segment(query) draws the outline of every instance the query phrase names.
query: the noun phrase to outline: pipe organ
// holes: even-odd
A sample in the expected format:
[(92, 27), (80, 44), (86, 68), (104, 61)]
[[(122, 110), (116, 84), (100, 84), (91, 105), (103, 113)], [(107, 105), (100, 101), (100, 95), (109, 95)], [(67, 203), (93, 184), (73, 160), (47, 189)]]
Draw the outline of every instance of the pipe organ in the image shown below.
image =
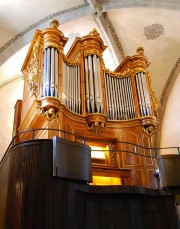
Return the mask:
[[(42, 31), (38, 30), (33, 39), (28, 53), (22, 68), (25, 80), (22, 108), (16, 109), (21, 111), (21, 119), (14, 133), (16, 134), (30, 128), (52, 128), (59, 129), (84, 137), (90, 146), (104, 147), (110, 149), (105, 154), (105, 159), (92, 159), (92, 166), (96, 167), (96, 176), (102, 177), (101, 169), (97, 169), (98, 168), (108, 169), (109, 177), (117, 177), (118, 171), (127, 168), (131, 171), (128, 178), (124, 178), (119, 175), (120, 183), (131, 185), (139, 185), (149, 187), (155, 187), (155, 182), (153, 176), (156, 166), (156, 161), (152, 158), (153, 154), (151, 150), (147, 150), (149, 158), (141, 157), (137, 155), (125, 154), (132, 147), (123, 145), (119, 142), (127, 142), (145, 147), (152, 147), (157, 124), (157, 103), (152, 90), (148, 67), (149, 63), (144, 54), (143, 48), (138, 48), (137, 54), (131, 57), (126, 57), (120, 65), (113, 72), (105, 68), (103, 57), (103, 52), (106, 48), (99, 34), (96, 29), (86, 36), (76, 39), (66, 55), (63, 52), (67, 39), (58, 28), (59, 24), (57, 20), (52, 20), (51, 27)], [(51, 138), (55, 135), (62, 137), (60, 134), (52, 130), (40, 130), (35, 132), (35, 138)], [(20, 141), (24, 139), (28, 139), (28, 134), (20, 135)], [(137, 152), (146, 156), (146, 152), (142, 148)], [(135, 154), (136, 150), (131, 149)], [(70, 140), (74, 139), (67, 136)]]

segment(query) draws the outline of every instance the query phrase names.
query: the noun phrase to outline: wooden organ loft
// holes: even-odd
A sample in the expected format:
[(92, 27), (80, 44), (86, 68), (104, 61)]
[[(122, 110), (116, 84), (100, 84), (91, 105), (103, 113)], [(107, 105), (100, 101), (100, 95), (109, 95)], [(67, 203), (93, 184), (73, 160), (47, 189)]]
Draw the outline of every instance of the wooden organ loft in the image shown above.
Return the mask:
[[(157, 167), (155, 159), (143, 157), (139, 155), (154, 156), (152, 151), (141, 148), (137, 149), (133, 144), (138, 145), (148, 148), (153, 146), (153, 137), (157, 123), (157, 103), (151, 87), (151, 80), (147, 68), (149, 64), (147, 58), (145, 57), (143, 48), (138, 48), (135, 56), (125, 58), (121, 64), (113, 71), (108, 70), (104, 65), (103, 56), (103, 52), (106, 48), (99, 34), (95, 29), (86, 36), (76, 39), (67, 54), (65, 55), (63, 50), (68, 39), (63, 34), (58, 28), (59, 24), (57, 20), (53, 20), (50, 27), (42, 31), (38, 30), (34, 37), (22, 68), (22, 71), (25, 79), (23, 100), (17, 102), (15, 109), (15, 115), (13, 136), (28, 129), (39, 129), (34, 132), (34, 139), (50, 139), (54, 136), (63, 137), (62, 133), (52, 129), (59, 129), (75, 135), (66, 134), (66, 140), (74, 141), (74, 135), (82, 137), (86, 140), (86, 144), (92, 147), (92, 166), (93, 184), (119, 184), (149, 187), (156, 188), (156, 181), (154, 174)], [(27, 132), (20, 135), (16, 142), (20, 142), (31, 138), (31, 133)], [(127, 153), (127, 151), (138, 151), (138, 155)], [(103, 150), (97, 154), (97, 149)], [(132, 144), (125, 144), (122, 142), (128, 142)]]

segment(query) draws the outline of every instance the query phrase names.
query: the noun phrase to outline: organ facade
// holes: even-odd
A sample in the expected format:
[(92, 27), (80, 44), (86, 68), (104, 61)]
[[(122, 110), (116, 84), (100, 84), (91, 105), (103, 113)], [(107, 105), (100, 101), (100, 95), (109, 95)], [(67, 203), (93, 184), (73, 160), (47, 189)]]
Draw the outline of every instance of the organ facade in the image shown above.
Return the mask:
[[(18, 101), (15, 107), (15, 115), (13, 136), (17, 135), (14, 141), (18, 142), (31, 139), (33, 134), (33, 138), (38, 139), (51, 139), (54, 135), (63, 138), (66, 132), (66, 140), (76, 141), (80, 141), (84, 140), (87, 145), (91, 146), (93, 184), (111, 184), (134, 185), (154, 188), (158, 186), (154, 174), (157, 166), (153, 149), (154, 135), (157, 125), (157, 103), (151, 85), (150, 75), (147, 69), (149, 65), (148, 59), (145, 57), (143, 47), (137, 48), (137, 54), (131, 57), (126, 57), (120, 65), (113, 71), (108, 70), (105, 66), (103, 59), (103, 52), (106, 48), (96, 28), (86, 36), (76, 39), (66, 55), (64, 53), (64, 47), (68, 39), (63, 34), (58, 28), (59, 24), (57, 20), (52, 20), (51, 27), (41, 31), (37, 31), (34, 37), (22, 68), (25, 82), (24, 87), (24, 95), (22, 101)], [(26, 131), (31, 129), (34, 131)]]

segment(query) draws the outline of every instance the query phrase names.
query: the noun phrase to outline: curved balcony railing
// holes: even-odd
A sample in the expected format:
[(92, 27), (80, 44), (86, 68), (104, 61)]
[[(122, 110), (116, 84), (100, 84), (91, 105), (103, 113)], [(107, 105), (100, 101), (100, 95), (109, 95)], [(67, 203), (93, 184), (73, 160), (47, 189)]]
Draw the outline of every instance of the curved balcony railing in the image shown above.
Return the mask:
[[(127, 142), (114, 141), (102, 140), (94, 140), (83, 137), (79, 135), (68, 132), (63, 130), (50, 128), (38, 128), (34, 129), (31, 129), (23, 131), (19, 133), (14, 136), (13, 137), (4, 155), (1, 160), (0, 165), (0, 170), (7, 159), (9, 155), (11, 147), (21, 142), (25, 142), (25, 141), (38, 139), (40, 139), (35, 137), (35, 132), (40, 131), (56, 131), (60, 133), (61, 133), (61, 137), (64, 139), (67, 139), (67, 135), (72, 136), (74, 141), (80, 142), (84, 144), (89, 141), (92, 143), (105, 143), (110, 145), (110, 150), (100, 150), (101, 152), (103, 151), (107, 151), (111, 152), (111, 148), (111, 144), (120, 144), (120, 149), (113, 149), (112, 151), (120, 153), (123, 152), (131, 154), (138, 155), (142, 157), (150, 158), (154, 158), (157, 159), (157, 156), (161, 154), (165, 154), (164, 152), (170, 151), (170, 153), (176, 154), (180, 154), (180, 146), (174, 147), (154, 148), (146, 147), (138, 145), (133, 143)], [(28, 137), (27, 139), (23, 138), (23, 140), (20, 140), (19, 136), (27, 134), (28, 132)], [(92, 150), (95, 151), (100, 151), (98, 150)], [(147, 153), (145, 152), (150, 151)]]

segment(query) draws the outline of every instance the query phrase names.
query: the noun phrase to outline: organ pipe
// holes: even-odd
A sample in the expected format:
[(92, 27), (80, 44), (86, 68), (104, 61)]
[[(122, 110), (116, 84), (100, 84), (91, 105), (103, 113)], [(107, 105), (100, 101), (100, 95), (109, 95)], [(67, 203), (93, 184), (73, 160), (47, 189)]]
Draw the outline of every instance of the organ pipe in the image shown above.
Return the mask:
[(63, 89), (62, 91), (63, 95), (63, 101), (68, 108), (72, 111), (76, 113), (81, 114), (81, 105), (80, 86), (80, 71), (79, 66), (70, 65), (64, 61), (63, 62), (63, 81), (62, 79)]
[(49, 96), (58, 97), (58, 71), (59, 73), (58, 66), (58, 50), (53, 47), (48, 47), (48, 48), (44, 50), (44, 57), (43, 82), (43, 91), (42, 96)]
[(59, 74), (58, 63), (58, 52), (56, 48), (55, 51), (55, 96), (57, 99), (58, 95), (58, 74), (59, 76), (58, 72)]
[(47, 51), (47, 71), (46, 86), (46, 96), (50, 96), (50, 48), (48, 48)]
[(107, 110), (108, 118), (112, 120), (125, 120), (135, 118), (135, 108), (133, 96), (132, 87), (131, 83), (130, 76), (119, 78), (115, 76), (108, 75), (107, 73), (104, 73), (105, 83), (105, 87), (107, 106)]
[(77, 76), (78, 78), (77, 82), (78, 96), (78, 113), (81, 114), (81, 94), (80, 89), (81, 91), (80, 82), (80, 68), (81, 67), (77, 66), (77, 74), (78, 72)]
[[(104, 72), (105, 91), (106, 101), (106, 106), (108, 119), (115, 120), (123, 120), (132, 119), (136, 117), (135, 110), (135, 105), (134, 101), (133, 92), (130, 76), (120, 77), (113, 75)], [(103, 113), (103, 105), (101, 73), (101, 69), (100, 58), (95, 54), (91, 55), (87, 55), (84, 60), (85, 78), (85, 87), (86, 105), (86, 109), (87, 113)], [(63, 61), (62, 80), (62, 102), (71, 110), (76, 113), (81, 114), (81, 82), (80, 69), (79, 65), (72, 65), (65, 61)], [(43, 82), (42, 80), (42, 96), (49, 96), (58, 97), (58, 75), (59, 71), (58, 50), (54, 47), (49, 47), (44, 50)], [(135, 76), (135, 80), (139, 105), (141, 116), (148, 116), (152, 114), (151, 109), (150, 97), (146, 80), (146, 74), (143, 72), (138, 72)]]
[(101, 69), (100, 60), (97, 56), (97, 74), (98, 86), (99, 90), (100, 100), (101, 112), (103, 112), (103, 104), (102, 99), (103, 101), (102, 90), (101, 77), (100, 78), (101, 74)]
[(146, 107), (147, 113), (146, 111), (147, 115), (151, 115), (151, 111), (150, 100), (149, 94), (147, 86), (146, 78), (146, 74), (143, 72), (141, 72), (141, 76), (144, 90), (145, 95)]
[(101, 106), (100, 102), (100, 98), (99, 85), (99, 79), (97, 69), (98, 68), (97, 65), (98, 65), (96, 56), (94, 54), (93, 56), (93, 73), (94, 79), (95, 95), (95, 105), (96, 103), (97, 112), (100, 113), (100, 106)]
[(89, 78), (90, 94), (90, 100), (91, 110), (93, 114), (95, 110), (93, 109), (95, 108), (94, 105), (94, 84), (93, 75), (92, 60), (91, 56), (89, 54), (88, 59), (89, 74)]
[(147, 86), (146, 77), (145, 73), (143, 72), (138, 72), (140, 73), (136, 73), (135, 79), (136, 77), (136, 82), (138, 94), (139, 103), (141, 114), (142, 116), (146, 116), (151, 115), (150, 99)]
[(94, 112), (102, 113), (103, 109), (102, 102), (102, 90), (100, 72), (100, 61), (98, 56), (94, 55), (90, 55), (85, 58), (85, 80), (86, 88), (85, 86), (86, 92), (86, 98), (87, 112), (90, 113), (96, 113)]
[(51, 51), (51, 62), (50, 60), (51, 64), (50, 69), (51, 72), (50, 77), (51, 82), (50, 86), (51, 84), (50, 89), (50, 95), (53, 96), (55, 95), (55, 65), (54, 67), (55, 63), (55, 60), (54, 55), (55, 57), (54, 49), (52, 46)]
[(66, 102), (66, 97), (67, 97), (65, 93), (66, 93), (67, 89), (66, 88), (66, 79), (65, 81), (66, 75), (66, 66), (64, 60), (63, 62), (63, 69), (62, 82), (62, 86), (63, 90), (62, 95), (62, 102), (67, 105)]
[(89, 88), (89, 74), (88, 65), (88, 61), (86, 57), (85, 60), (85, 75), (86, 89), (86, 100), (87, 108), (87, 112), (90, 113), (90, 105), (89, 101), (90, 97)]
[(43, 78), (42, 82), (43, 80), (42, 91), (42, 96), (45, 96), (46, 94), (46, 87), (47, 73), (47, 51), (45, 48), (44, 53), (44, 71)]

